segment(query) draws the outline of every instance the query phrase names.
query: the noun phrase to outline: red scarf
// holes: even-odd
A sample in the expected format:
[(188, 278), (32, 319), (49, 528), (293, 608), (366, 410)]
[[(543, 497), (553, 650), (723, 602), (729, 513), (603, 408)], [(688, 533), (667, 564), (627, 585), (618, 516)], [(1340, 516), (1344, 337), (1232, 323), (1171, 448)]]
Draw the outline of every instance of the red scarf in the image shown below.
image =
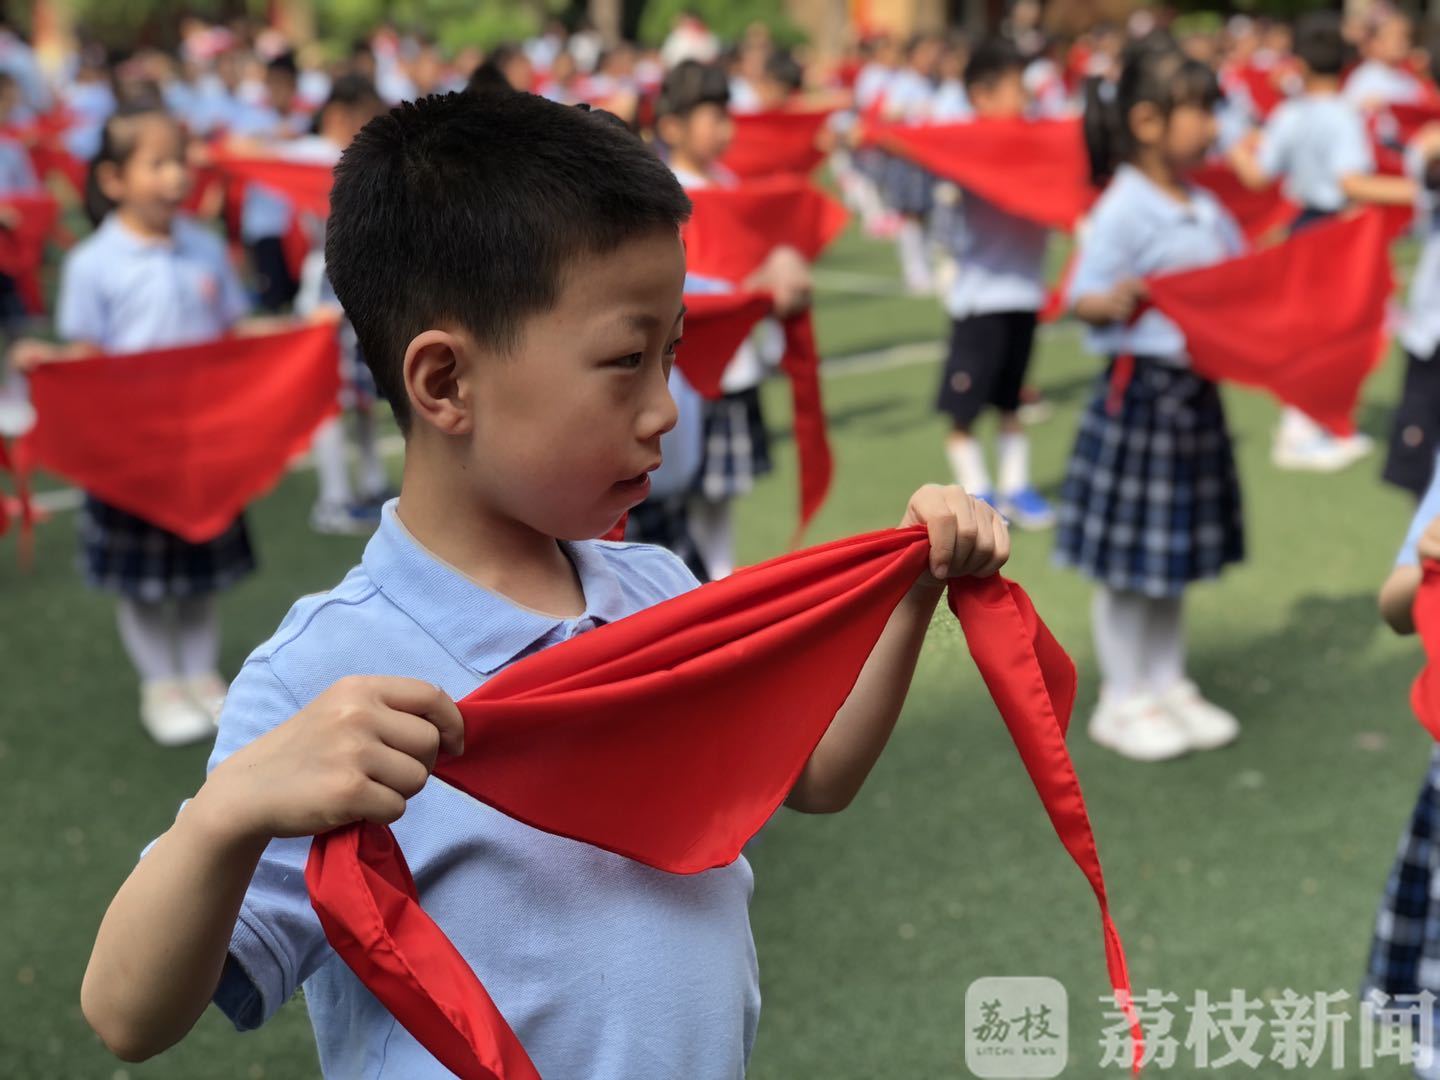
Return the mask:
[(1423, 565), (1422, 583), (1416, 595), (1413, 608), (1413, 618), (1426, 655), (1426, 663), (1412, 685), (1411, 704), (1418, 721), (1436, 740), (1440, 742), (1440, 564), (1427, 559)]
[[(466, 725), (466, 755), (438, 763), (434, 776), (519, 821), (679, 874), (728, 865), (783, 801), (851, 689), (892, 611), (925, 568), (930, 547), (924, 527), (861, 535), (777, 558), (545, 650), (504, 670), (459, 703)], [(470, 967), (422, 908), (403, 855), (387, 827), (360, 823), (315, 838), (305, 875), (313, 904), (332, 947), (403, 1026), (448, 1068), (466, 1080), (536, 1078), (535, 1066)], [(1061, 841), (1088, 880), (1099, 905), (1111, 987), (1129, 1003), (1129, 981), (1121, 942), (1111, 919), (1094, 837), (1065, 741), (1076, 685), (1074, 668), (1019, 586), (997, 577), (953, 579), (948, 602)], [(1141, 1052), (1138, 1018), (1128, 1005), (1138, 1066)]]
[(24, 463), (61, 474), (101, 499), (191, 541), (201, 543), (222, 533), (248, 503), (275, 484), (290, 460), (306, 446), (315, 428), (336, 410), (340, 365), (334, 325), (318, 325), (271, 335), (227, 338), (192, 346), (44, 365), (31, 375), (31, 397), (37, 413), (36, 427), (20, 442)]
[(1089, 182), (1089, 162), (1078, 120), (979, 120), (944, 125), (873, 125), (866, 132), (866, 142), (911, 161), (977, 195), (1005, 211), (1038, 224), (1069, 230), (1088, 209), (1096, 194)]
[(1249, 241), (1253, 244), (1272, 234), (1289, 228), (1300, 213), (1300, 208), (1285, 197), (1279, 182), (1274, 182), (1259, 190), (1251, 189), (1242, 182), (1231, 166), (1219, 161), (1211, 161), (1190, 172), (1188, 180), (1211, 192), (1233, 216)]
[(824, 151), (817, 146), (820, 132), (831, 114), (831, 110), (798, 111), (779, 110), (733, 116), (734, 136), (720, 163), (743, 179), (765, 178), (781, 174), (807, 175), (815, 170), (824, 158)]
[(697, 392), (708, 399), (716, 399), (722, 396), (721, 381), (726, 368), (757, 323), (772, 312), (772, 301), (763, 294), (738, 292), (723, 294), (686, 294), (683, 342), (675, 359), (686, 379)]
[[(695, 209), (683, 232), (689, 271), (738, 284), (756, 270), (776, 246), (790, 245), (812, 262), (842, 231), (849, 217), (842, 206), (801, 178), (781, 178), (729, 188), (701, 188), (688, 191)], [(799, 522), (791, 543), (798, 543), (803, 531), (823, 503), (832, 478), (833, 460), (828, 443), (819, 376), (819, 360), (810, 311), (785, 319), (786, 350), (782, 364), (790, 380), (801, 491)], [(717, 391), (719, 383), (701, 379)], [(700, 298), (687, 296), (687, 307)]]
[(22, 196), (10, 196), (0, 199), (0, 205), (14, 210), (18, 215), (18, 224), (13, 228), (0, 228), (0, 272), (12, 278), (20, 295), (32, 315), (44, 312), (44, 300), (40, 280), (47, 240), (54, 233), (58, 219), (58, 202), (48, 193)]
[(244, 157), (216, 151), (213, 157), (213, 168), (232, 185), (231, 192), (242, 194), (245, 186), (258, 184), (283, 194), (298, 210), (323, 218), (328, 217), (330, 193), (333, 182), (333, 167), (329, 165), (292, 161), (280, 158)]
[(1181, 327), (1196, 372), (1212, 380), (1227, 380), (1265, 389), (1341, 436), (1354, 432), (1353, 414), (1364, 379), (1382, 358), (1386, 344), (1386, 307), (1393, 288), (1384, 213), (1368, 211), (1352, 217), (1313, 225), (1281, 244), (1216, 265), (1155, 278), (1148, 281), (1150, 302)]

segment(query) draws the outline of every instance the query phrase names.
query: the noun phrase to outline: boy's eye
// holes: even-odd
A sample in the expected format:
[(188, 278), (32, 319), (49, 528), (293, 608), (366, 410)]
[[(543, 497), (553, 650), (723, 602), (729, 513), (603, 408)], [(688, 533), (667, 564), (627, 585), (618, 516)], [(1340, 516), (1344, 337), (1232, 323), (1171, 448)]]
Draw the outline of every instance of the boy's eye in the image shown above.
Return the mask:
[(638, 368), (643, 364), (644, 354), (637, 352), (624, 357), (618, 358), (613, 362), (617, 365), (624, 368)]

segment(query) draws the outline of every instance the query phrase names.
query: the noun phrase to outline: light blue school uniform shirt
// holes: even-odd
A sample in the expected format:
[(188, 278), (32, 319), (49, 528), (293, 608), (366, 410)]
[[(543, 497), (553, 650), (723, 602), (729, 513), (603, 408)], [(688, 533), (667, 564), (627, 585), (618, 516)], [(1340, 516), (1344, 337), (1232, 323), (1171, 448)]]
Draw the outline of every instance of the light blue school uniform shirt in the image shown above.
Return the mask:
[(1348, 201), (1340, 186), (1343, 177), (1373, 173), (1375, 165), (1371, 141), (1359, 110), (1340, 95), (1307, 95), (1279, 104), (1265, 125), (1257, 156), (1258, 166), (1268, 178), (1283, 177), (1283, 191), (1294, 202), (1305, 208), (1329, 212), (1340, 211)]
[(1049, 229), (1007, 212), (974, 192), (964, 191), (957, 209), (955, 226), (948, 243), (957, 264), (957, 273), (944, 301), (951, 319), (996, 313), (1038, 311), (1045, 303), (1046, 290), (1044, 275)]
[(1368, 60), (1357, 67), (1345, 81), (1342, 92), (1345, 99), (1359, 109), (1377, 101), (1386, 104), (1401, 104), (1417, 102), (1423, 95), (1423, 87), (1417, 78), (1409, 72), (1375, 60)]
[(20, 142), (0, 135), (0, 196), (22, 195), (36, 193), (40, 188), (40, 183), (35, 173), (31, 159), (27, 150)]
[(1418, 506), (1396, 560), (1395, 566), (1415, 566), (1419, 565), (1418, 544), (1421, 537), (1431, 522), (1440, 516), (1440, 459), (1437, 460), (1430, 483)]
[[(672, 875), (580, 842), (535, 830), (432, 778), (393, 826), (425, 908), (476, 972), (544, 1077), (601, 1080), (741, 1080), (760, 1015), (757, 963), (747, 910), (754, 880), (746, 858), (697, 875)], [(422, 678), (457, 699), (524, 657), (689, 590), (697, 583), (677, 557), (655, 546), (594, 541), (564, 544), (586, 596), (583, 615), (563, 618), (524, 608), (478, 585), (424, 549), (406, 530), (391, 501), (359, 564), (330, 592), (298, 601), (272, 638), (252, 653), (230, 688), (209, 768), (287, 720), (336, 681), (351, 674)], [(308, 899), (303, 875), (310, 839), (274, 840), (265, 851), (242, 905), (215, 1002), (240, 1030), (266, 1022), (303, 983), (324, 1076), (346, 1080), (439, 1080), (450, 1075), (380, 1005), (329, 946)]]
[[(1080, 238), (1080, 246), (1067, 296), (1068, 305), (1081, 295), (1108, 291), (1121, 281), (1211, 265), (1243, 253), (1244, 237), (1233, 218), (1210, 192), (1191, 186), (1186, 203), (1173, 198), (1131, 165), (1122, 165), (1098, 201)], [(1150, 309), (1132, 324), (1087, 328), (1087, 347), (1096, 354), (1146, 356), (1174, 366), (1188, 366), (1185, 337), (1177, 325), (1157, 310)]]
[[(249, 245), (262, 239), (280, 237), (289, 229), (294, 211), (293, 205), (283, 193), (261, 184), (251, 184), (246, 187), (241, 210), (241, 239)], [(283, 117), (272, 108), (259, 106), (242, 106), (232, 115), (229, 130), (234, 135), (282, 139), (300, 135), (308, 124), (308, 119), (298, 115)], [(284, 140), (277, 143), (277, 155), (284, 156)]]
[(231, 265), (223, 241), (211, 231), (184, 217), (176, 217), (169, 240), (143, 237), (131, 231), (112, 213), (98, 229), (73, 249), (63, 263), (56, 315), (57, 332), (66, 340), (91, 342), (108, 352), (129, 352), (178, 346), (218, 338), (250, 310), (248, 296)]
[(1430, 361), (1440, 346), (1440, 192), (1423, 184), (1425, 163), (1417, 148), (1412, 147), (1405, 156), (1406, 171), (1419, 185), (1414, 228), (1422, 241), (1421, 253), (1411, 279), (1406, 316), (1399, 337), (1405, 349), (1422, 360)]

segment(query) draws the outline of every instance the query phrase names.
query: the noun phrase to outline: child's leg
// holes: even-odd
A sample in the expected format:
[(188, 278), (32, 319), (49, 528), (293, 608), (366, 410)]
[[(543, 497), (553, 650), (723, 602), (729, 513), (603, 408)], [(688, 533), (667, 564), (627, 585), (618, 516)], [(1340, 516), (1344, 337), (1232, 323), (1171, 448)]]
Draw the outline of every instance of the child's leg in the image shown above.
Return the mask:
[(1096, 655), (1102, 678), (1101, 691), (1102, 700), (1122, 701), (1133, 697), (1145, 689), (1145, 636), (1147, 627), (1148, 601), (1144, 595), (1098, 586), (1091, 606)]
[(355, 438), (359, 457), (358, 486), (366, 499), (374, 499), (389, 491), (389, 478), (379, 452), (374, 408), (359, 408), (355, 414)]
[(1190, 743), (1176, 718), (1148, 692), (1146, 638), (1153, 601), (1140, 593), (1097, 587), (1092, 610), (1096, 653), (1102, 676), (1100, 703), (1089, 724), (1089, 734), (1097, 743), (1134, 760), (1159, 761), (1177, 757), (1190, 749)]
[(1149, 599), (1146, 636), (1145, 677), (1150, 691), (1158, 696), (1164, 695), (1186, 679), (1186, 645), (1183, 626), (1183, 598)]
[(926, 247), (926, 237), (921, 219), (915, 215), (905, 214), (897, 233), (897, 245), (906, 286), (912, 293), (925, 294), (932, 292), (934, 287), (933, 276)]
[(947, 436), (945, 446), (946, 455), (956, 482), (972, 495), (989, 497), (993, 489), (981, 446), (968, 429), (957, 426)]
[(707, 569), (712, 580), (719, 580), (730, 575), (734, 569), (734, 552), (732, 506), (732, 499), (713, 500), (701, 497), (694, 500), (691, 509), (690, 531), (700, 558)]
[(1232, 742), (1239, 735), (1239, 723), (1233, 715), (1205, 699), (1186, 673), (1186, 649), (1183, 626), (1183, 601), (1181, 597), (1150, 600), (1146, 631), (1145, 677), (1150, 692), (1181, 727), (1191, 748), (1199, 750), (1214, 749)]
[(1001, 340), (999, 319), (992, 314), (953, 319), (947, 355), (937, 400), (938, 410), (951, 416), (952, 426), (945, 443), (945, 450), (955, 481), (972, 496), (993, 498), (993, 486), (980, 443), (973, 436), (974, 425), (990, 400)]
[(221, 638), (217, 604), (212, 594), (183, 598), (176, 603), (176, 649), (179, 660), (179, 674), (187, 678), (212, 675), (218, 671)]
[(346, 457), (346, 446), (342, 418), (337, 416), (327, 421), (316, 430), (312, 440), (312, 451), (316, 464), (318, 487), (318, 502), (325, 505), (339, 507), (347, 506), (353, 498)]
[(168, 604), (161, 602), (146, 602), (123, 596), (119, 601), (117, 611), (117, 623), (123, 646), (143, 684), (175, 679), (180, 673), (175, 647), (173, 613)]

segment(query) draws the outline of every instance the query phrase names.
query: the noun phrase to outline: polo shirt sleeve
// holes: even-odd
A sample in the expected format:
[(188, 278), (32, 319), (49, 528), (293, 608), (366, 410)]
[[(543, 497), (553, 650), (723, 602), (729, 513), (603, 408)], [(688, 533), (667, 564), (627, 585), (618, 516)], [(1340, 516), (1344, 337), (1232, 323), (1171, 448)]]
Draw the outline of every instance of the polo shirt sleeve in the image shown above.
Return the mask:
[(1337, 112), (1329, 135), (1334, 177), (1338, 180), (1350, 176), (1373, 174), (1376, 167), (1372, 145), (1364, 120), (1357, 110)]
[(55, 314), (56, 331), (61, 338), (70, 342), (80, 341), (102, 344), (106, 341), (109, 320), (98, 260), (92, 257), (96, 253), (91, 246), (83, 246), (75, 249), (63, 264)]
[(1419, 565), (1418, 542), (1426, 529), (1440, 514), (1440, 459), (1437, 459), (1437, 467), (1433, 478), (1421, 501), (1413, 518), (1395, 564), (1397, 567), (1408, 566), (1415, 566)]
[(1263, 128), (1256, 156), (1256, 162), (1260, 170), (1267, 178), (1272, 180), (1287, 171), (1293, 142), (1294, 111), (1283, 103), (1272, 115)]
[(1130, 240), (1129, 217), (1121, 199), (1114, 197), (1113, 192), (1101, 200), (1092, 219), (1080, 240), (1071, 280), (1066, 291), (1066, 304), (1071, 307), (1080, 297), (1107, 292), (1127, 276), (1140, 276), (1133, 271), (1136, 263)]
[[(241, 907), (231, 939), (229, 955), (213, 1001), (239, 1030), (250, 1030), (267, 1021), (332, 954), (309, 900), (304, 877), (311, 837), (273, 840), (263, 853)], [(207, 769), (213, 771), (225, 758), (292, 717), (301, 707), (265, 659), (250, 659), (233, 682), (223, 710), (217, 742)]]

